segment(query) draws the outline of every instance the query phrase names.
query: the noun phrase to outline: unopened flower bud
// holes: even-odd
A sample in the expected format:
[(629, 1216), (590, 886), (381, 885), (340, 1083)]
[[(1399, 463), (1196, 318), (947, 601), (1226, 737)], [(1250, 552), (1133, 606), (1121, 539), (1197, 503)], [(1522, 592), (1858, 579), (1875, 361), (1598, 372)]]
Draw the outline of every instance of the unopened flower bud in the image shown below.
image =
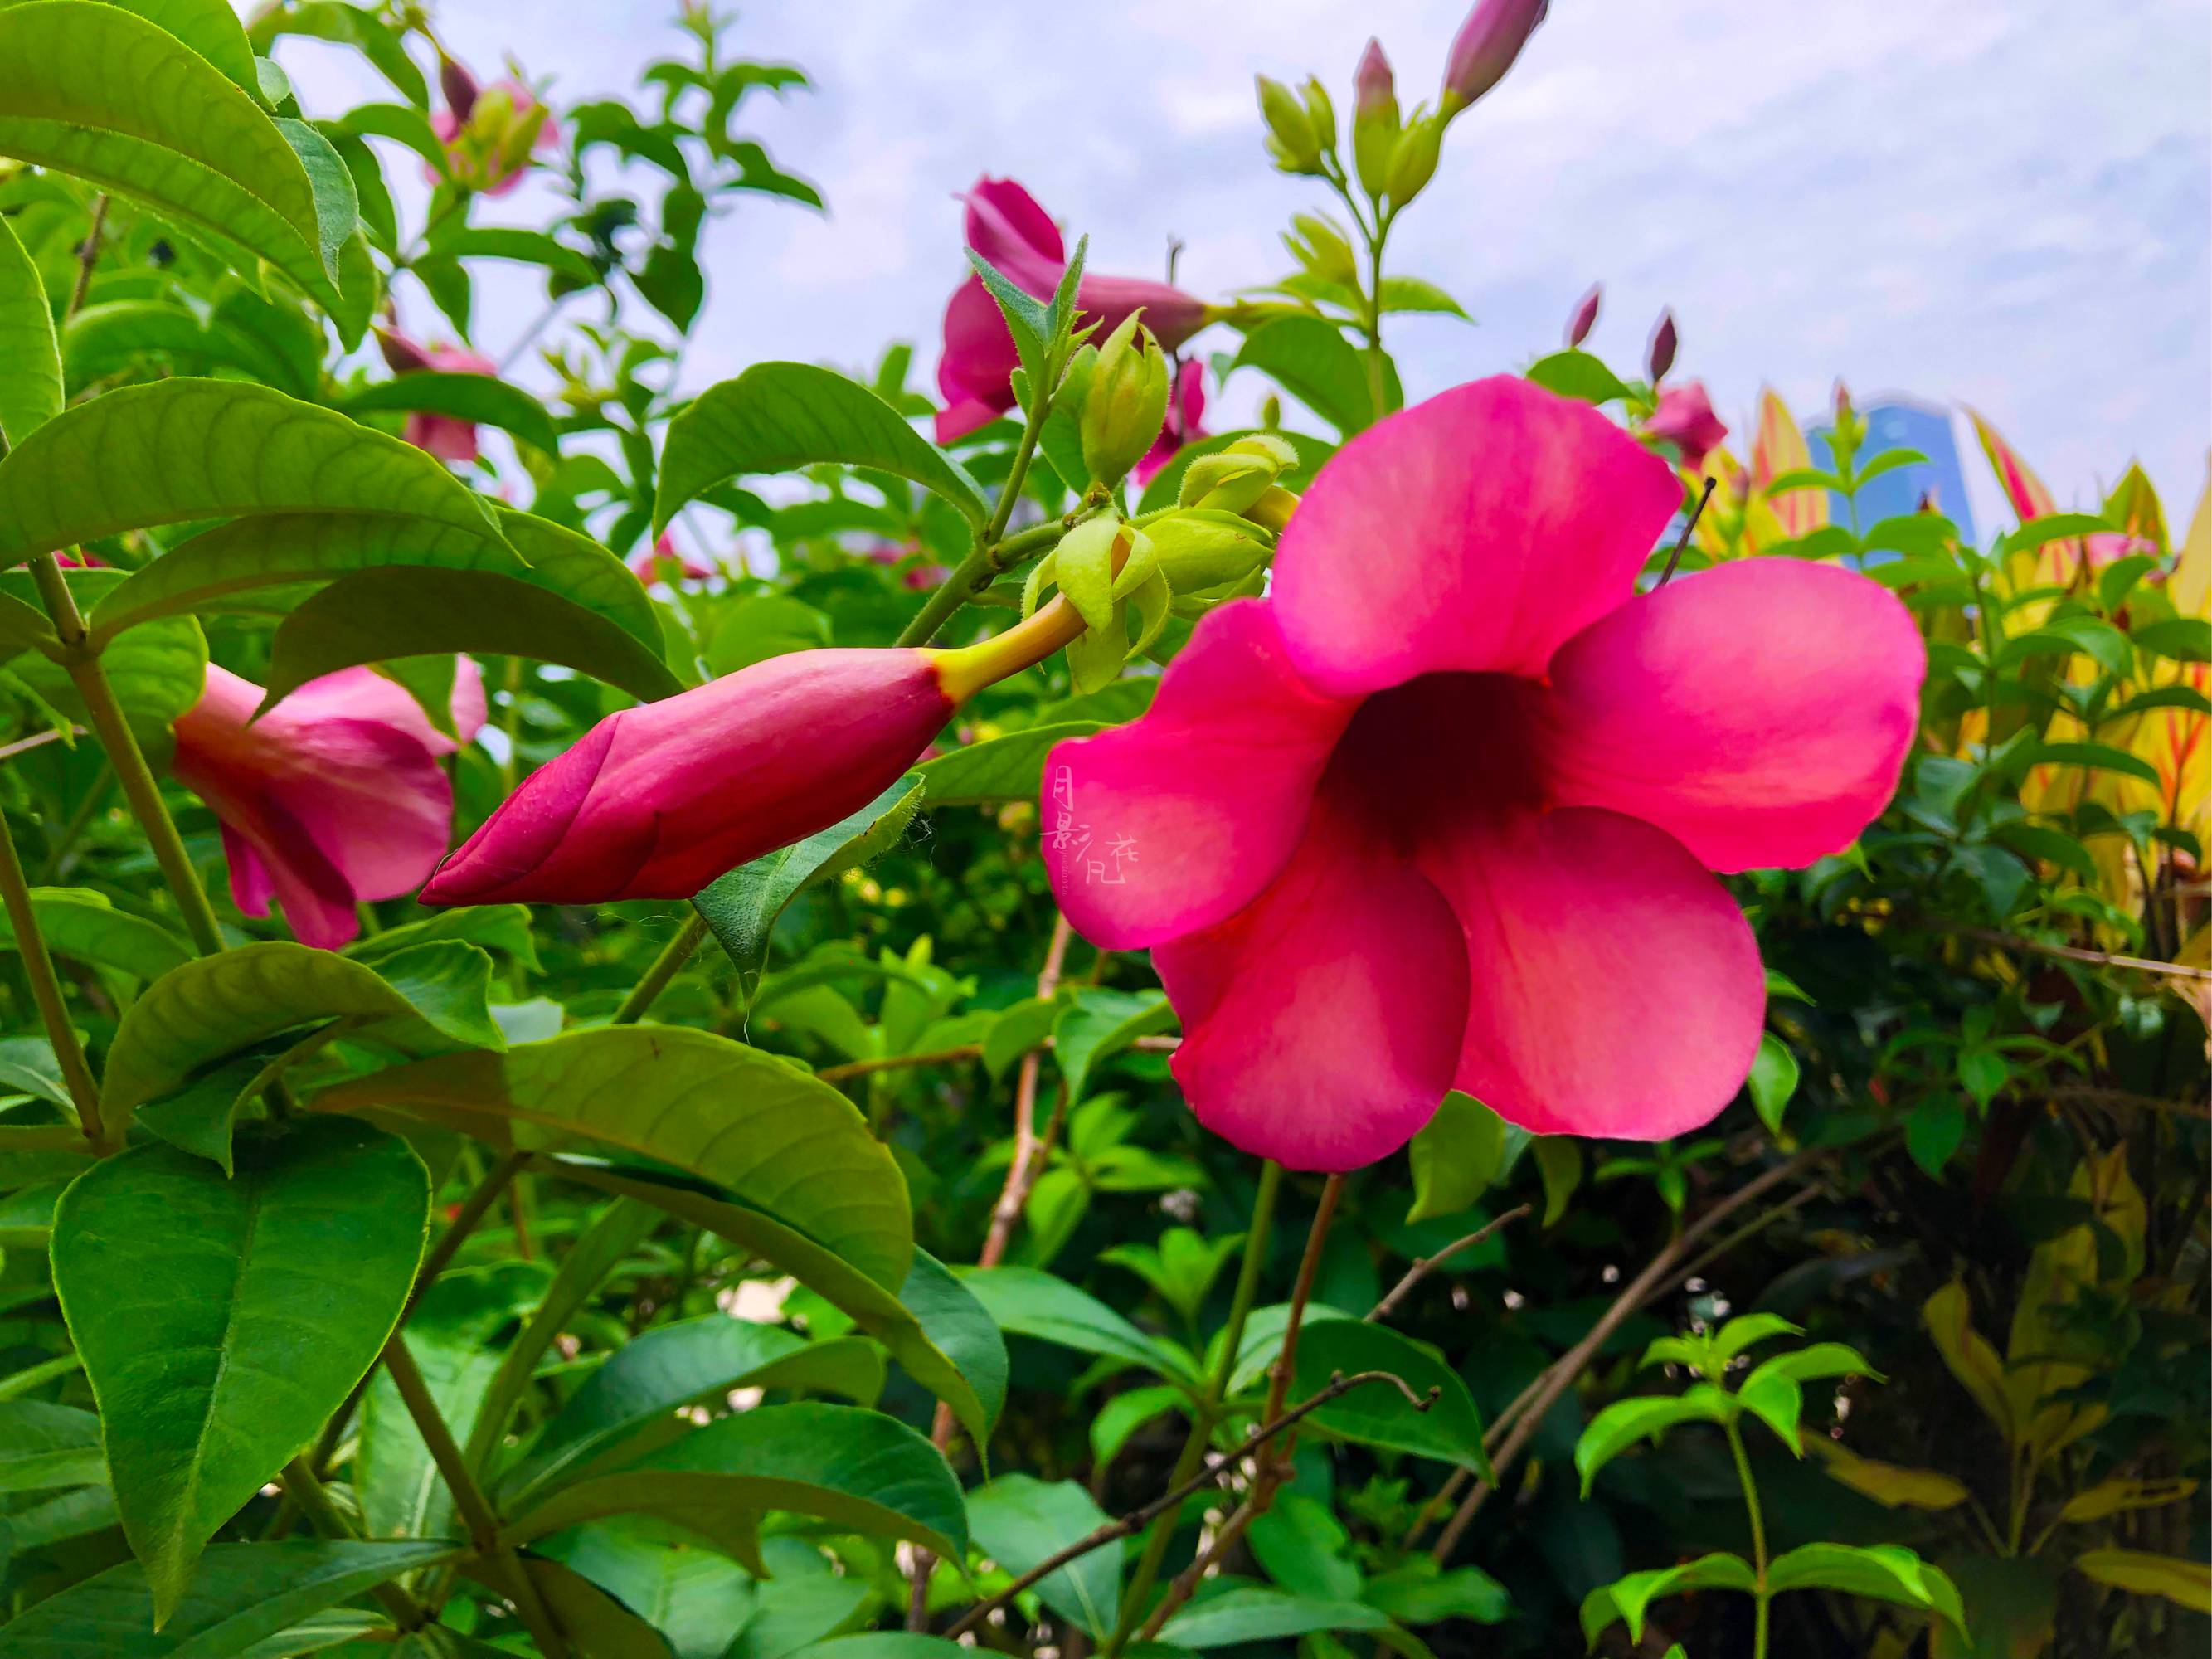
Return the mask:
[(1282, 170), (1297, 173), (1320, 173), (1322, 148), (1306, 106), (1288, 87), (1264, 75), (1255, 76), (1261, 112), (1269, 131), (1269, 150)]
[(1300, 500), (1297, 495), (1277, 484), (1269, 488), (1256, 501), (1244, 510), (1243, 516), (1271, 533), (1279, 536), (1286, 527)]
[(1133, 312), (1102, 345), (1079, 422), (1082, 452), (1093, 483), (1115, 485), (1144, 455), (1160, 434), (1170, 393), (1170, 370), (1158, 344)]
[(448, 108), (459, 122), (465, 124), (471, 119), (480, 89), (479, 83), (466, 68), (441, 52), (439, 67), (440, 87)]
[(1356, 105), (1352, 132), (1355, 166), (1361, 184), (1371, 197), (1380, 197), (1387, 191), (1390, 166), (1397, 148), (1401, 125), (1391, 69), (1378, 40), (1370, 40), (1355, 75)]
[(1348, 239), (1338, 226), (1323, 216), (1297, 213), (1291, 217), (1292, 233), (1285, 234), (1285, 246), (1310, 274), (1330, 283), (1356, 289), (1359, 280), (1357, 258)]
[(428, 350), (417, 343), (402, 333), (380, 325), (374, 331), (380, 353), (390, 368), (397, 374), (432, 369), (435, 366)]
[(1336, 118), (1332, 101), (1325, 88), (1318, 77), (1310, 76), (1302, 89), (1307, 111), (1321, 151), (1333, 154), (1337, 143)]
[(1678, 333), (1670, 309), (1664, 309), (1650, 342), (1647, 360), (1647, 377), (1655, 386), (1664, 378), (1674, 363), (1678, 348)]
[(1549, 0), (1479, 0), (1455, 39), (1448, 58), (1443, 84), (1443, 106), (1448, 118), (1486, 94), (1504, 76), (1535, 28), (1544, 21)]
[(1566, 346), (1571, 349), (1579, 349), (1590, 333), (1598, 314), (1601, 295), (1601, 284), (1594, 284), (1579, 302), (1570, 318), (1565, 337)]
[(1079, 423), (1096, 373), (1099, 355), (1097, 346), (1086, 343), (1074, 352), (1069, 361), (1054, 401), (1057, 408), (1063, 410)]
[(1282, 424), (1282, 406), (1279, 396), (1270, 392), (1263, 400), (1260, 413), (1261, 426), (1263, 430), (1271, 433), (1279, 431)]
[(1401, 133), (1392, 158), (1387, 177), (1388, 195), (1393, 203), (1401, 206), (1413, 199), (1433, 177), (1439, 162), (1440, 149), (1445, 122), (1442, 116), (1430, 117), (1418, 116)]
[(1148, 533), (1154, 557), (1172, 592), (1178, 597), (1239, 583), (1266, 565), (1270, 556), (1268, 547), (1255, 536), (1240, 532), (1235, 523), (1212, 518), (1177, 514), (1152, 522)]
[(1186, 470), (1177, 501), (1185, 508), (1207, 508), (1239, 514), (1260, 499), (1282, 473), (1297, 465), (1297, 449), (1285, 438), (1265, 433), (1243, 437), (1219, 452), (1195, 459)]

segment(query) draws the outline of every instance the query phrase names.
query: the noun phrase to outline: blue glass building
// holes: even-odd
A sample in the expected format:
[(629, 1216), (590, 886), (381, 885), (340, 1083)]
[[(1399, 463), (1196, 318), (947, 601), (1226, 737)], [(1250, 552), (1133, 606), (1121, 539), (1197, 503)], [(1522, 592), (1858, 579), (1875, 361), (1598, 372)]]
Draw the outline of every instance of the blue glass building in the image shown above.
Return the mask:
[[(1976, 539), (1951, 413), (1947, 410), (1894, 395), (1861, 410), (1868, 434), (1855, 459), (1860, 468), (1881, 453), (1902, 448), (1919, 451), (1929, 459), (1886, 472), (1865, 486), (1857, 495), (1857, 528), (1863, 531), (1886, 518), (1913, 514), (1924, 495), (1933, 492), (1939, 509), (1956, 525), (1961, 538), (1971, 546)], [(1825, 470), (1832, 465), (1826, 426), (1809, 429), (1806, 441), (1814, 465)], [(1840, 494), (1830, 493), (1831, 522), (1851, 525), (1851, 506)]]

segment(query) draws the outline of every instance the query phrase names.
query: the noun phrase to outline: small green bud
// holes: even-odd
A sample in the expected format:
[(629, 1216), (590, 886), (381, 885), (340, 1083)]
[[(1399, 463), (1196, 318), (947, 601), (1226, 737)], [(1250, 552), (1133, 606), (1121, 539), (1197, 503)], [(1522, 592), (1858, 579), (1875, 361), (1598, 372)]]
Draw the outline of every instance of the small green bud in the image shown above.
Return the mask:
[(1321, 146), (1307, 109), (1288, 87), (1266, 76), (1256, 76), (1255, 80), (1261, 113), (1269, 132), (1269, 149), (1282, 171), (1309, 175), (1321, 173)]
[(1093, 483), (1111, 488), (1121, 481), (1158, 439), (1164, 420), (1170, 392), (1168, 363), (1155, 338), (1140, 325), (1139, 313), (1132, 313), (1101, 347), (1079, 423), (1084, 459)]
[(1438, 166), (1444, 123), (1441, 117), (1429, 117), (1418, 111), (1415, 118), (1401, 133), (1390, 162), (1387, 178), (1388, 194), (1394, 204), (1401, 206), (1412, 200), (1432, 179)]
[(1326, 88), (1318, 78), (1310, 76), (1302, 89), (1308, 113), (1320, 150), (1334, 154), (1337, 143), (1336, 118), (1333, 105)]
[(1271, 433), (1280, 431), (1282, 425), (1282, 404), (1279, 395), (1270, 393), (1263, 400), (1260, 412), (1261, 426), (1266, 431)]
[(1355, 75), (1356, 104), (1352, 131), (1355, 170), (1362, 185), (1370, 197), (1379, 198), (1386, 192), (1390, 163), (1395, 153), (1401, 124), (1392, 70), (1378, 41), (1370, 40)]
[(1360, 278), (1355, 252), (1340, 228), (1323, 216), (1301, 213), (1292, 216), (1292, 230), (1284, 235), (1285, 246), (1310, 273), (1326, 281), (1358, 291)]
[(1097, 368), (1099, 353), (1095, 346), (1086, 343), (1078, 349), (1071, 357), (1054, 398), (1055, 408), (1079, 422)]
[(1158, 567), (1177, 597), (1241, 583), (1268, 562), (1271, 550), (1255, 535), (1241, 533), (1236, 526), (1216, 519), (1177, 514), (1153, 521), (1148, 532)]
[(1256, 434), (1239, 440), (1220, 451), (1194, 459), (1186, 470), (1179, 493), (1178, 505), (1187, 508), (1201, 507), (1239, 514), (1262, 496), (1282, 472), (1297, 465), (1297, 451), (1287, 440), (1270, 434)]

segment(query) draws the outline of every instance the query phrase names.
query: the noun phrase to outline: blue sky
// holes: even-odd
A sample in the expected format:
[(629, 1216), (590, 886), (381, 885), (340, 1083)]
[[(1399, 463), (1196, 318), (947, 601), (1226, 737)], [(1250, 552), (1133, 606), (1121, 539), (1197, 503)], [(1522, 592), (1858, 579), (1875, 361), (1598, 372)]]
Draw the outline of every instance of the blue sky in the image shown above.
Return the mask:
[[(2066, 504), (2082, 504), (2140, 456), (2179, 519), (2197, 497), (2212, 422), (2212, 16), (2201, 0), (1922, 0), (1877, 6), (1796, 0), (1553, 0), (1551, 16), (1506, 82), (1454, 127), (1438, 178), (1393, 238), (1394, 268), (1441, 283), (1480, 320), (1407, 319), (1393, 339), (1412, 396), (1524, 362), (1557, 344), (1563, 317), (1593, 279), (1607, 284), (1595, 348), (1630, 366), (1662, 303), (1674, 306), (1684, 342), (1679, 373), (1704, 377), (1731, 424), (1742, 424), (1764, 381), (1809, 416), (1840, 374), (1863, 403), (1886, 391), (1974, 404), (2008, 434)], [(817, 89), (747, 106), (781, 163), (821, 185), (827, 216), (752, 199), (707, 233), (710, 303), (685, 374), (701, 386), (765, 356), (861, 362), (898, 337), (933, 362), (942, 301), (961, 273), (957, 192), (984, 171), (1019, 177), (1072, 232), (1089, 232), (1099, 268), (1155, 275), (1170, 233), (1184, 239), (1183, 283), (1212, 297), (1272, 278), (1287, 267), (1274, 235), (1290, 211), (1318, 204), (1310, 182), (1275, 175), (1261, 154), (1250, 77), (1320, 72), (1347, 106), (1349, 73), (1370, 32), (1390, 52), (1406, 101), (1432, 95), (1459, 0), (1104, 0), (1071, 9), (995, 0), (792, 0), (750, 8), (730, 37), (732, 51), (805, 67)], [(675, 43), (659, 0), (547, 0), (527, 9), (448, 0), (440, 26), (454, 51), (489, 71), (510, 51), (568, 100), (634, 90), (635, 69)], [(307, 41), (279, 47), (318, 115), (390, 92)], [(536, 310), (523, 285), (488, 289), (481, 340), (497, 353)], [(2007, 522), (1978, 459), (1967, 464), (1982, 525)], [(526, 217), (527, 192), (497, 206)]]

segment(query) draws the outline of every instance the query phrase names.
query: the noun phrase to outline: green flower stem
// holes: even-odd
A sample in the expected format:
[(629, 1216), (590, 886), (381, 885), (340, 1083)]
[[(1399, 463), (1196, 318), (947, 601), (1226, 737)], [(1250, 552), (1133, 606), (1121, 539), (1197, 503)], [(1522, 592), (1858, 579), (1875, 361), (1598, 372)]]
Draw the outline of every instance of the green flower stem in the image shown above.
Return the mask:
[(1006, 526), (1018, 498), (1052, 404), (1049, 398), (1037, 398), (1027, 420), (1008, 475), (989, 521), (977, 534), (974, 550), (939, 586), (896, 640), (896, 645), (907, 647), (926, 646), (962, 603), (1014, 562), (1055, 544), (1066, 527), (1057, 520), (1036, 526), (1012, 538), (1005, 537)]
[(76, 812), (50, 849), (40, 880), (41, 885), (52, 885), (59, 880), (79, 842), (88, 828), (113, 781), (112, 766), (103, 766), (97, 779), (86, 793)]
[[(1169, 1482), (1170, 1489), (1182, 1486), (1198, 1472), (1233, 1377), (1243, 1337), (1267, 1258), (1273, 1216), (1284, 1173), (1280, 1164), (1267, 1159), (1262, 1167), (1219, 1359), (1193, 1415), (1191, 1431)], [(1149, 1532), (1133, 1577), (1122, 1598), (1116, 1627), (1102, 1650), (1103, 1659), (1115, 1659), (1138, 1625), (1180, 1518), (1179, 1506), (1160, 1516)]]
[(1365, 331), (1368, 343), (1364, 355), (1374, 419), (1379, 422), (1389, 412), (1387, 398), (1388, 380), (1381, 328), (1383, 250), (1390, 222), (1378, 212), (1375, 232), (1369, 243), (1370, 293), (1368, 296)]
[(89, 649), (86, 625), (52, 553), (33, 556), (27, 567), (63, 645), (71, 653), (65, 666), (86, 708), (132, 812), (148, 836), (155, 860), (175, 898), (190, 939), (199, 955), (214, 955), (225, 949), (213, 908), (161, 797), (159, 786), (115, 697), (96, 652)]
[[(356, 1540), (360, 1535), (343, 1511), (338, 1509), (303, 1459), (295, 1459), (283, 1470), (280, 1478), (287, 1496), (319, 1537), (334, 1540)], [(370, 1592), (404, 1632), (417, 1631), (428, 1622), (428, 1615), (408, 1592), (395, 1583), (388, 1582), (373, 1586)]]
[(1732, 1419), (1723, 1424), (1744, 1494), (1753, 1541), (1756, 1580), (1753, 1659), (1766, 1659), (1769, 1644), (1770, 1592), (1767, 1587), (1768, 1555), (1761, 1509), (1741, 1432)]
[(611, 1023), (618, 1025), (637, 1023), (689, 960), (708, 933), (708, 923), (695, 909), (612, 1016)]
[(0, 817), (0, 890), (33, 998), (50, 1040), (84, 1137), (94, 1143), (104, 1143), (106, 1135), (99, 1108), (99, 1091), (73, 1027), (51, 957), (33, 912), (28, 888), (11, 834)]

